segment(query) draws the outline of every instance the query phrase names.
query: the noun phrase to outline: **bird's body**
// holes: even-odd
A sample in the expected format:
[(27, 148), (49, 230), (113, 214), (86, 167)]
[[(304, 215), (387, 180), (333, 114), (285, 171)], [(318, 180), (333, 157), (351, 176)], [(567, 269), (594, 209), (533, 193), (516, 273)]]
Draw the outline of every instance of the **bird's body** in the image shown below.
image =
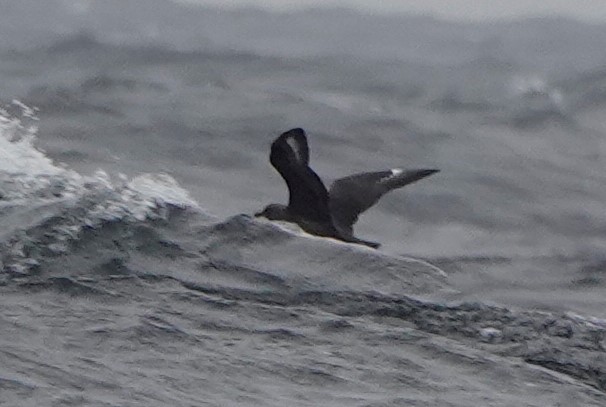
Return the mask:
[(439, 171), (434, 169), (405, 170), (401, 169), (355, 174), (336, 180), (328, 191), (317, 174), (309, 166), (309, 149), (304, 129), (296, 128), (283, 133), (271, 144), (270, 163), (278, 171), (285, 181), (289, 190), (289, 205), (270, 204), (263, 211), (256, 214), (271, 220), (281, 220), (296, 223), (304, 230), (315, 235), (334, 238), (347, 242), (363, 244), (377, 249), (380, 244), (359, 239), (353, 235), (353, 226), (361, 213), (373, 206), (385, 193), (421, 179)]

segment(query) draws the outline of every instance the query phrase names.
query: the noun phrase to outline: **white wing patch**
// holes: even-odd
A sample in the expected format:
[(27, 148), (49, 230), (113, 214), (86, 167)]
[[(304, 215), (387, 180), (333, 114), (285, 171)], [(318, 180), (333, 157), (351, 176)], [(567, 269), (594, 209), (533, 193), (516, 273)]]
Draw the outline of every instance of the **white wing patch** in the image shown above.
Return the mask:
[(287, 137), (286, 140), (287, 143), (291, 148), (295, 156), (296, 160), (300, 163), (304, 162), (303, 161), (302, 153), (299, 145), (294, 137)]
[(396, 169), (391, 169), (391, 174), (380, 179), (379, 182), (383, 182), (388, 180), (401, 174), (404, 172), (403, 170), (399, 168), (394, 168)]

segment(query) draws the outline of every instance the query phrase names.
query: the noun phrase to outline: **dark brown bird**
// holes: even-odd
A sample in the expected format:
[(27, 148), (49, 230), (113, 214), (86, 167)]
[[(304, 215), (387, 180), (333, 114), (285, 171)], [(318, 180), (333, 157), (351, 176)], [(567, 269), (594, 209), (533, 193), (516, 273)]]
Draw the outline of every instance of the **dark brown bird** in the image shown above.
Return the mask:
[(359, 215), (374, 205), (387, 192), (417, 181), (440, 171), (436, 169), (418, 169), (406, 170), (398, 168), (384, 171), (355, 174), (336, 180), (328, 191), (319, 177), (309, 166), (309, 149), (305, 132), (300, 128), (294, 128), (280, 135), (271, 145), (270, 162), (286, 182), (289, 190), (289, 205), (271, 204), (255, 215), (264, 217), (270, 220), (279, 220), (297, 223), (303, 230), (315, 235), (335, 238), (347, 242), (362, 244), (377, 249), (381, 244), (356, 238), (353, 234), (353, 226), (358, 219)]

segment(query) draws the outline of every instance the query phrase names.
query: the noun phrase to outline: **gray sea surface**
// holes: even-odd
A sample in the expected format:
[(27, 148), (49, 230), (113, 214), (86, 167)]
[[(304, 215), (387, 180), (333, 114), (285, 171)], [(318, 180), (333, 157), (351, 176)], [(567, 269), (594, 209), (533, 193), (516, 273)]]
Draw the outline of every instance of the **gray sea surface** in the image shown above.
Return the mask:
[[(318, 406), (602, 406), (606, 404), (606, 216), (606, 53), (606, 26), (563, 19), (534, 19), (485, 23), (453, 23), (425, 17), (368, 15), (341, 9), (273, 13), (251, 9), (225, 11), (158, 0), (0, 1), (0, 308), (0, 405), (13, 406)], [(287, 187), (269, 163), (269, 145), (280, 133), (294, 127), (306, 128), (311, 148), (311, 165), (326, 183), (352, 173), (402, 167), (441, 168), (441, 173), (389, 194), (359, 219), (357, 236), (384, 244), (379, 251), (306, 234), (294, 226), (250, 217), (269, 202), (287, 202)]]

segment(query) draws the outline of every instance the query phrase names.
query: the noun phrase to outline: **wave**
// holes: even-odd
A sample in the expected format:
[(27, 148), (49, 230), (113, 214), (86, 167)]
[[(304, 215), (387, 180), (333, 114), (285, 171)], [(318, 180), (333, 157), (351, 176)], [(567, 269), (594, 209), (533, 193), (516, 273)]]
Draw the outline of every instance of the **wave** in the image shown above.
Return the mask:
[(577, 126), (576, 114), (585, 109), (598, 107), (606, 104), (606, 72), (603, 68), (575, 74), (566, 80), (554, 81), (549, 81), (538, 76), (514, 76), (509, 84), (508, 91), (509, 97), (506, 101), (506, 107), (508, 114), (508, 123), (519, 128), (529, 128), (551, 123), (555, 123), (573, 127)]
[[(2, 263), (5, 273), (24, 275), (38, 269), (45, 255), (57, 255), (66, 253), (68, 243), (76, 239), (85, 228), (96, 228), (103, 223), (120, 221), (133, 222), (165, 217), (169, 207), (197, 208), (197, 204), (191, 199), (186, 191), (179, 187), (175, 180), (165, 174), (144, 174), (129, 180), (122, 176), (118, 182), (113, 182), (102, 169), (90, 176), (85, 176), (55, 163), (34, 146), (36, 127), (23, 124), (19, 118), (9, 118), (6, 110), (0, 118), (0, 142), (2, 154), (2, 166), (0, 170), (0, 223), (3, 227), (2, 240)], [(26, 111), (32, 119), (31, 111)]]
[(483, 100), (472, 100), (452, 92), (432, 100), (428, 104), (429, 108), (437, 111), (449, 113), (464, 112), (491, 112), (496, 108), (489, 101)]
[(107, 47), (108, 46), (97, 40), (96, 36), (92, 33), (84, 31), (79, 32), (58, 40), (47, 47), (47, 51), (53, 53), (68, 53), (78, 51), (89, 51)]
[(34, 105), (43, 110), (46, 114), (50, 114), (54, 113), (58, 114), (73, 113), (71, 114), (94, 113), (116, 117), (122, 117), (123, 115), (119, 110), (105, 105), (102, 103), (92, 102), (87, 99), (87, 94), (78, 89), (60, 86), (56, 87), (44, 86), (39, 86), (30, 90), (25, 98), (28, 104)]
[(582, 110), (588, 108), (603, 106), (606, 102), (606, 69), (600, 68), (585, 72), (579, 73), (565, 80), (560, 81), (558, 85), (568, 97), (569, 105), (576, 110)]
[(208, 215), (174, 179), (164, 174), (145, 174), (129, 179), (120, 176), (115, 181), (101, 169), (88, 177), (51, 161), (34, 146), (36, 130), (17, 119), (4, 116), (0, 123), (0, 150), (6, 159), (2, 161), (0, 187), (4, 191), (0, 204), (0, 285), (24, 296), (52, 292), (58, 295), (101, 300), (97, 303), (147, 307), (161, 306), (167, 312), (143, 317), (134, 322), (106, 323), (91, 328), (97, 336), (147, 343), (151, 341), (181, 342), (200, 345), (195, 330), (173, 320), (173, 314), (186, 318), (172, 308), (185, 304), (203, 313), (201, 328), (205, 335), (228, 331), (230, 335), (261, 336), (272, 341), (306, 343), (318, 327), (301, 329), (283, 321), (328, 315), (319, 326), (321, 333), (367, 335), (375, 323), (380, 335), (371, 337), (389, 344), (411, 341), (400, 334), (382, 332), (385, 326), (410, 327), (404, 336), (414, 334), (439, 351), (451, 348), (444, 342), (453, 339), (468, 346), (462, 353), (476, 361), (505, 356), (566, 375), (602, 391), (606, 390), (603, 341), (606, 334), (606, 322), (595, 318), (515, 310), (481, 303), (447, 303), (439, 298), (451, 289), (444, 271), (422, 260), (386, 254), (366, 247), (308, 235), (293, 225), (268, 222), (242, 215), (221, 220)]
[(56, 58), (75, 57), (83, 55), (90, 59), (101, 62), (105, 59), (122, 63), (139, 64), (159, 64), (163, 63), (174, 64), (195, 61), (204, 61), (208, 59), (216, 61), (227, 62), (234, 64), (243, 63), (253, 63), (267, 61), (277, 66), (288, 66), (292, 63), (279, 58), (244, 50), (214, 47), (209, 45), (199, 44), (195, 49), (182, 49), (173, 45), (156, 41), (152, 43), (130, 42), (125, 39), (115, 40), (104, 38), (92, 32), (84, 30), (64, 35), (53, 37), (53, 41), (49, 44), (28, 52), (22, 53), (22, 57), (32, 56), (43, 54), (49, 58)]
[(169, 90), (165, 85), (153, 82), (145, 82), (129, 78), (116, 78), (103, 73), (102, 75), (96, 75), (83, 81), (80, 86), (80, 90), (85, 93), (94, 92), (105, 92), (117, 90), (134, 91), (148, 89), (160, 92), (165, 92)]
[[(169, 206), (164, 216), (141, 219), (114, 218), (84, 229), (70, 243), (70, 248), (59, 256), (54, 253), (40, 253), (37, 272), (8, 281), (22, 292), (55, 291), (62, 295), (82, 297), (99, 297), (106, 301), (133, 301), (147, 291), (166, 299), (190, 301), (208, 307), (205, 312), (216, 316), (204, 324), (205, 333), (228, 331), (232, 335), (262, 335), (274, 341), (303, 342), (310, 340), (304, 330), (281, 327), (279, 316), (285, 311), (295, 316), (304, 311), (332, 315), (333, 319), (321, 327), (325, 332), (349, 330), (358, 333), (360, 321), (386, 319), (438, 337), (454, 339), (479, 351), (518, 359), (570, 377), (603, 391), (606, 387), (601, 378), (606, 368), (601, 357), (606, 329), (606, 321), (574, 314), (556, 315), (544, 312), (511, 310), (504, 307), (479, 303), (447, 303), (422, 298), (438, 294), (448, 286), (445, 274), (437, 268), (420, 260), (388, 256), (364, 247), (309, 236), (300, 231), (239, 215), (223, 221), (204, 216), (201, 212)], [(148, 316), (138, 325), (122, 332), (134, 340), (197, 341), (189, 331), (165, 318)], [(276, 313), (272, 320), (257, 325), (233, 322), (232, 313), (245, 315), (257, 308)], [(47, 234), (57, 220), (64, 221), (67, 217), (54, 218), (26, 231), (29, 236)], [(386, 334), (385, 340), (392, 344), (404, 339)], [(116, 335), (108, 328), (100, 328), (103, 335)], [(37, 246), (46, 244), (38, 239)]]
[[(4, 127), (0, 129), (4, 166), (0, 175), (2, 195), (0, 219), (4, 227), (2, 237), (2, 264), (7, 275), (21, 277), (43, 273), (46, 264), (61, 256), (71, 256), (73, 247), (87, 243), (82, 240), (111, 229), (128, 231), (126, 240), (114, 235), (117, 246), (115, 253), (122, 253), (122, 248), (131, 245), (131, 231), (146, 228), (153, 232), (156, 227), (154, 222), (168, 219), (174, 214), (186, 211), (191, 220), (209, 218), (171, 176), (164, 174), (145, 174), (129, 179), (123, 176), (114, 181), (103, 169), (87, 177), (53, 162), (34, 146), (36, 127), (26, 127), (19, 119), (5, 119)], [(295, 238), (295, 234), (273, 225), (257, 221), (241, 215), (199, 230), (194, 243), (207, 262), (221, 263), (232, 272), (229, 279), (244, 280), (273, 276), (268, 281), (281, 280), (290, 287), (312, 286), (317, 287), (331, 285), (337, 289), (375, 290), (388, 292), (405, 289), (410, 292), (427, 292), (440, 287), (443, 276), (437, 269), (419, 260), (395, 259), (377, 252), (364, 250), (360, 247), (315, 237)], [(330, 266), (333, 274), (318, 273), (318, 265)], [(148, 246), (159, 247), (163, 244), (150, 240), (141, 250)], [(278, 244), (283, 254), (270, 256)], [(378, 271), (371, 274), (367, 273), (368, 267)], [(395, 270), (403, 274), (398, 277)], [(396, 278), (400, 285), (394, 284)]]

